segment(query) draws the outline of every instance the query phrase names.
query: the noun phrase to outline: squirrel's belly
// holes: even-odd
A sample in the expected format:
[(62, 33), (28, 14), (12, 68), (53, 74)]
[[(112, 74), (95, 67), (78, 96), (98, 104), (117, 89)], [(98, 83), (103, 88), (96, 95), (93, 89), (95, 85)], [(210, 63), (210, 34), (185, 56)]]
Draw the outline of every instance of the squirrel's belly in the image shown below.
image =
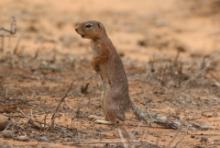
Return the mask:
[(102, 79), (103, 83), (105, 86), (106, 87), (110, 85), (109, 82), (110, 84), (109, 80), (109, 76), (107, 70), (105, 63), (104, 65), (100, 65), (100, 69), (99, 73)]

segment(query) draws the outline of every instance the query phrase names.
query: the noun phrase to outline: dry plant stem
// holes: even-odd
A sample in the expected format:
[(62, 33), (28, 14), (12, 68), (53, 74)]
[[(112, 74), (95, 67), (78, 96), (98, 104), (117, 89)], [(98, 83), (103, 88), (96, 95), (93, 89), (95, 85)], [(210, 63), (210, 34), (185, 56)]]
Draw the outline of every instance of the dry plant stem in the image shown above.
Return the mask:
[(189, 128), (188, 126), (186, 130), (186, 135), (184, 135), (179, 139), (181, 140), (177, 141), (174, 147), (174, 148), (178, 148), (177, 147), (184, 139), (188, 134)]
[(8, 40), (7, 48), (10, 48), (11, 46), (10, 47), (11, 43), (11, 35), (10, 37), (9, 35)]
[(198, 71), (198, 72), (193, 75), (190, 79), (185, 82), (185, 85), (189, 84), (189, 83), (194, 81), (198, 79), (198, 78), (202, 78), (201, 77), (206, 75), (210, 67), (209, 60), (208, 62), (209, 58), (208, 60), (206, 56), (204, 57), (203, 58), (199, 66)]
[(180, 133), (181, 132), (181, 128), (179, 129), (178, 130), (171, 140), (168, 145), (168, 147), (171, 147), (172, 144), (176, 139)]
[(15, 17), (12, 17), (11, 26), (11, 28), (10, 29), (6, 29), (2, 27), (0, 27), (0, 31), (4, 32), (5, 33), (1, 34), (0, 38), (1, 36), (1, 46), (0, 51), (3, 52), (4, 50), (4, 38), (6, 37), (10, 37), (15, 34), (16, 34), (16, 21)]
[(177, 141), (174, 147), (174, 148), (178, 148), (176, 147), (181, 144), (181, 143), (184, 139), (186, 136), (187, 135), (183, 136), (182, 136), (179, 141)]
[(41, 130), (42, 128), (40, 125), (41, 123), (33, 121), (33, 119), (25, 114), (19, 107), (18, 110), (22, 115), (24, 117), (28, 119), (28, 123), (32, 125), (32, 128), (33, 126), (36, 130), (37, 129)]
[(2, 27), (0, 29), (1, 30), (5, 32), (7, 34), (14, 35), (16, 32), (16, 21), (15, 17), (12, 17), (11, 26), (11, 28), (10, 29), (6, 29)]
[(214, 74), (210, 73), (209, 74), (217, 86), (220, 86), (220, 82), (216, 76)]
[[(134, 140), (134, 137), (132, 136), (132, 134), (129, 133), (123, 125), (118, 127), (120, 131), (121, 129), (122, 133), (123, 134), (125, 139), (125, 138), (128, 144), (129, 148), (134, 148), (134, 145), (132, 144), (132, 141), (131, 140)], [(133, 146), (132, 146), (133, 145)]]
[[(81, 140), (80, 144), (78, 143), (76, 143), (82, 146), (85, 145), (90, 145), (105, 144), (107, 143), (112, 144), (119, 144), (117, 143), (121, 142), (121, 138), (120, 141), (117, 139), (110, 139), (99, 141), (90, 141), (86, 140), (88, 141), (83, 141), (80, 139)], [(140, 140), (133, 140), (131, 144), (135, 144), (133, 145), (137, 144), (140, 144)], [(146, 143), (149, 144), (150, 144), (152, 143), (148, 142)], [(150, 145), (149, 146), (149, 147), (146, 148), (151, 148)]]
[(53, 63), (55, 63), (57, 59), (57, 51), (55, 50), (53, 50), (53, 54), (52, 58), (50, 62)]
[(40, 51), (41, 50), (37, 49), (34, 55), (33, 60), (35, 60), (39, 57)]
[(0, 36), (1, 40), (1, 47), (0, 51), (3, 52), (4, 50), (4, 36)]
[(178, 64), (179, 59), (180, 55), (180, 51), (178, 50), (174, 59), (174, 66), (177, 66)]
[(51, 120), (51, 124), (50, 128), (54, 128), (55, 121), (56, 115), (61, 105), (65, 100), (66, 96), (67, 98), (69, 93), (72, 89), (73, 85), (73, 80), (72, 82), (64, 95), (60, 100), (53, 114), (52, 115)]
[(18, 53), (19, 46), (21, 41), (21, 37), (19, 37), (13, 50), (13, 54), (17, 55)]
[(13, 15), (11, 23), (11, 28), (10, 33), (11, 35), (15, 34), (17, 30), (16, 29), (16, 19)]
[(47, 119), (48, 113), (45, 113), (43, 125), (44, 130), (48, 129), (47, 128)]
[(124, 137), (120, 128), (118, 128), (118, 132), (122, 143), (123, 143), (124, 148), (129, 148), (125, 138)]

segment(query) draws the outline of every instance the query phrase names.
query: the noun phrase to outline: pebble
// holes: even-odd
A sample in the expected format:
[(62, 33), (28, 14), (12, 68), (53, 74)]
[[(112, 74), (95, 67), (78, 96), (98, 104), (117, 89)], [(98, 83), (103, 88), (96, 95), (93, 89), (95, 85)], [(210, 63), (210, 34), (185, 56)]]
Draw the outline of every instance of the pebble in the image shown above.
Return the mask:
[(29, 137), (26, 135), (20, 135), (22, 136), (17, 136), (16, 139), (22, 141), (29, 141)]
[(40, 141), (49, 141), (49, 139), (45, 136), (41, 136), (36, 138)]

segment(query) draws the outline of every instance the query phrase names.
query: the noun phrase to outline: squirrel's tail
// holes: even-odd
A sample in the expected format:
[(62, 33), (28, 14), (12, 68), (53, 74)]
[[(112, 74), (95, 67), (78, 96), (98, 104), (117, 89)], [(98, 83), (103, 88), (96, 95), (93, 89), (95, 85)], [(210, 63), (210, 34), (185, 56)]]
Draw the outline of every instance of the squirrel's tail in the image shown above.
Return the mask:
[(146, 112), (146, 113), (143, 111), (138, 107), (131, 102), (131, 107), (135, 115), (139, 120), (143, 120), (145, 122), (149, 124), (154, 123), (155, 123), (159, 124), (168, 128), (177, 129), (181, 126), (181, 122), (178, 120), (172, 120), (165, 116), (155, 113), (150, 112)]
[(131, 101), (131, 108), (133, 112), (137, 119), (142, 120), (147, 123), (151, 123), (154, 122), (154, 118), (152, 114), (147, 112), (145, 112), (139, 107), (134, 104), (132, 100)]
[(144, 120), (145, 121), (146, 120), (146, 116), (144, 112), (138, 107), (136, 105), (135, 106), (133, 102), (131, 102), (131, 106), (132, 110), (136, 117), (140, 120)]

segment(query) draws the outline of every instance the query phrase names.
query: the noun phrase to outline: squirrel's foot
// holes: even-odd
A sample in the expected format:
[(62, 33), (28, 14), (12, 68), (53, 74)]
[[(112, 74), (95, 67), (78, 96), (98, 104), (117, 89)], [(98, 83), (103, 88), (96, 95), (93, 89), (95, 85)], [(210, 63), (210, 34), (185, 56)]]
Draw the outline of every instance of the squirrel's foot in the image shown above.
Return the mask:
[(112, 125), (115, 124), (113, 122), (102, 119), (99, 119), (94, 122), (98, 124)]
[(113, 122), (106, 120), (98, 116), (94, 115), (90, 115), (88, 118), (95, 121), (95, 123), (99, 124), (103, 124), (110, 125), (115, 124)]

